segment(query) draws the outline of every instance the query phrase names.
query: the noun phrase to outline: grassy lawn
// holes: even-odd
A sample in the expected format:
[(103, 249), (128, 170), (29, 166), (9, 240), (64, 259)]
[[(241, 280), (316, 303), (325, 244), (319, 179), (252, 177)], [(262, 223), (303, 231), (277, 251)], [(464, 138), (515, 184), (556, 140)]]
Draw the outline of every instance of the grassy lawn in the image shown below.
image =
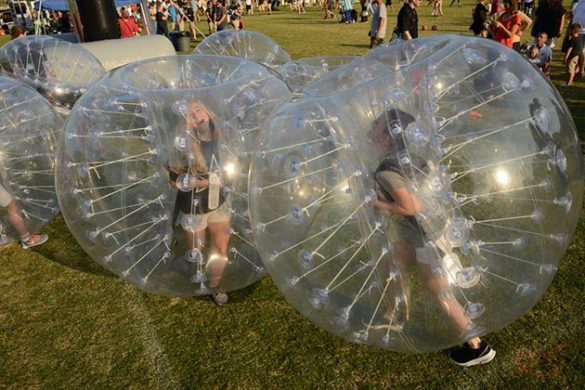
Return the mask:
[[(585, 217), (581, 222), (551, 286), (538, 305), (511, 325), (486, 337), (497, 351), (496, 359), (489, 365), (465, 369), (452, 365), (443, 352), (420, 355), (399, 354), (367, 346), (352, 344), (327, 333), (308, 322), (289, 305), (268, 278), (230, 295), (231, 303), (219, 309), (209, 299), (160, 297), (146, 294), (106, 271), (83, 252), (67, 229), (62, 218), (58, 217), (44, 230), (52, 236), (47, 244), (28, 251), (13, 246), (0, 252), (0, 388), (22, 389), (87, 388), (244, 388), (333, 388), (514, 388), (540, 389), (581, 388), (585, 387), (585, 302), (582, 297), (585, 278)], [(363, 54), (368, 50), (367, 24), (346, 25), (322, 20), (323, 13), (309, 7), (305, 16), (283, 10), (272, 15), (245, 17), (246, 28), (270, 35), (295, 58), (324, 55)], [(453, 32), (467, 34), (473, 1), (463, 0), (462, 8), (445, 6), (445, 17), (430, 18), (431, 8), (424, 4), (419, 10), (420, 24), (438, 25), (439, 33)], [(579, 78), (575, 86), (561, 89), (583, 139), (585, 135), (585, 81)], [(553, 84), (559, 85), (565, 76), (560, 51), (554, 50)], [(389, 15), (390, 31), (398, 9)], [(206, 33), (208, 27), (201, 22), (198, 27)]]

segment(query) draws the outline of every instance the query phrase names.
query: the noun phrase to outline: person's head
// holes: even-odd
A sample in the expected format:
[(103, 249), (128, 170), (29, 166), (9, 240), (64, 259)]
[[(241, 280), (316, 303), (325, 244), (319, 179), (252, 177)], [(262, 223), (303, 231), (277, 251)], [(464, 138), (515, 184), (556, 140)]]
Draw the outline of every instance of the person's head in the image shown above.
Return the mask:
[(214, 115), (201, 103), (198, 101), (192, 101), (187, 105), (187, 109), (185, 115), (185, 122), (187, 129), (192, 131), (194, 136), (198, 138), (203, 130), (208, 128), (211, 134), (211, 138), (216, 140), (221, 137), (217, 128)]
[(421, 1), (422, 0), (408, 0), (408, 2), (413, 8), (417, 8), (420, 5)]
[(401, 146), (397, 145), (405, 141), (400, 141), (402, 138), (402, 131), (397, 131), (397, 129), (404, 129), (411, 123), (415, 121), (415, 118), (411, 115), (399, 109), (390, 109), (382, 114), (374, 120), (372, 127), (368, 134), (368, 136), (375, 144), (381, 154), (386, 154), (397, 151)]
[(539, 49), (535, 46), (533, 46), (529, 49), (528, 54), (528, 58), (532, 59), (536, 59), (537, 58), (539, 53)]
[(570, 34), (574, 37), (578, 37), (580, 33), (580, 31), (582, 27), (579, 23), (573, 23), (569, 28)]
[(11, 27), (10, 32), (12, 39), (19, 38), (17, 37), (24, 36), (26, 33), (24, 27), (21, 25), (15, 25)]
[(509, 13), (514, 14), (518, 12), (518, 0), (504, 0), (504, 6), (505, 12)]
[(538, 47), (541, 47), (545, 45), (547, 40), (548, 40), (548, 34), (545, 32), (540, 32), (537, 36), (537, 38), (536, 43)]

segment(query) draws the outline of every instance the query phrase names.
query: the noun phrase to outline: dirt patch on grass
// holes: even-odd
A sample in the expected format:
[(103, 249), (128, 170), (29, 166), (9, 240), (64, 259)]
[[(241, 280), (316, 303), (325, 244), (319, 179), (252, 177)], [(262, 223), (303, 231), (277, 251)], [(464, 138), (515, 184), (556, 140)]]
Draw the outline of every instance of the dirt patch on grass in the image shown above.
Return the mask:
[(533, 376), (538, 378), (553, 377), (562, 377), (565, 366), (565, 363), (562, 357), (562, 352), (569, 347), (566, 343), (561, 343), (546, 350), (536, 350), (523, 347), (518, 349), (513, 359), (514, 372), (515, 376)]

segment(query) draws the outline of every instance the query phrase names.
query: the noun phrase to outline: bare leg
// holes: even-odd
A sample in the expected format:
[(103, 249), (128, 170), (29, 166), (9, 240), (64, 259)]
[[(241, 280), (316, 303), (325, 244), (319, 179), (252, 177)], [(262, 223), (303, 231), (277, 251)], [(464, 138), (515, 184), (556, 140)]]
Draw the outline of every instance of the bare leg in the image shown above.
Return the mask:
[(225, 221), (223, 222), (209, 223), (208, 228), (210, 233), (213, 251), (216, 252), (212, 255), (218, 256), (214, 260), (210, 262), (210, 272), (209, 281), (210, 279), (209, 287), (213, 289), (218, 287), (220, 283), (227, 264), (227, 253), (229, 242), (231, 237), (230, 230), (230, 221)]
[[(445, 277), (434, 275), (430, 266), (425, 264), (420, 264), (420, 271), (427, 288), (433, 299), (438, 302), (441, 308), (453, 323), (460, 334), (464, 334), (470, 324), (470, 320), (465, 314), (464, 308), (461, 305), (454, 297), (450, 291), (449, 283)], [(467, 341), (472, 348), (478, 348), (481, 341), (479, 337), (475, 337)]]
[(17, 232), (20, 238), (23, 239), (29, 236), (30, 234), (24, 222), (22, 215), (22, 211), (20, 206), (16, 200), (11, 201), (6, 208), (8, 214), (8, 218), (12, 226)]
[[(385, 267), (384, 274), (387, 278), (385, 281), (385, 293), (387, 304), (384, 316), (390, 322), (389, 326), (398, 329), (402, 327), (408, 318), (408, 293), (405, 281), (405, 273), (408, 267), (415, 263), (416, 253), (413, 247), (404, 241), (400, 241), (394, 244), (394, 245)], [(400, 275), (392, 275), (392, 265)], [(397, 310), (404, 310), (404, 313), (398, 313)], [(401, 303), (405, 308), (398, 308)]]

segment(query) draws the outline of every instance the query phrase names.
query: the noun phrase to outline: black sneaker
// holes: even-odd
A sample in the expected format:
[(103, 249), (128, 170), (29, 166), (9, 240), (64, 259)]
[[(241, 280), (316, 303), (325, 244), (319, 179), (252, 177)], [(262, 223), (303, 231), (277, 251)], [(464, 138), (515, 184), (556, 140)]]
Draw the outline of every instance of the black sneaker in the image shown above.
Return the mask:
[(462, 347), (449, 351), (449, 358), (456, 364), (460, 366), (467, 367), (475, 365), (488, 363), (495, 358), (496, 351), (491, 348), (487, 342), (481, 341), (479, 348), (475, 349), (471, 347), (467, 342)]

